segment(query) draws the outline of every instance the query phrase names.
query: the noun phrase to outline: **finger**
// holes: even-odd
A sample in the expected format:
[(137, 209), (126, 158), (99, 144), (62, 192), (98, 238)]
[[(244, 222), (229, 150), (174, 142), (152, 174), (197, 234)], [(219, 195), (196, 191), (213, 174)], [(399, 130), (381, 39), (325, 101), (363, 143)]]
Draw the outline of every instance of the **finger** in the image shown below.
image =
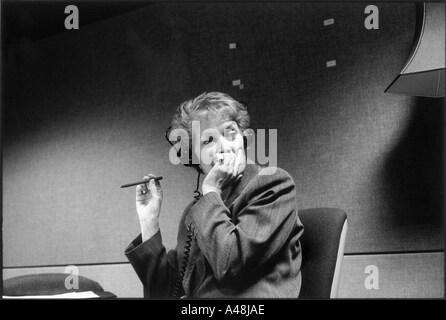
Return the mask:
[(239, 170), (242, 163), (243, 158), (243, 154), (242, 149), (239, 149), (237, 153), (237, 154), (234, 165), (234, 172), (233, 172), (235, 176), (238, 176), (239, 174)]
[(161, 185), (159, 181), (154, 179), (156, 176), (152, 174), (148, 174), (150, 175), (143, 177), (147, 180), (150, 179), (150, 181), (146, 184), (152, 196), (158, 197), (162, 197), (162, 192)]
[(147, 180), (147, 183), (141, 184), (141, 189), (143, 193), (148, 193), (150, 190), (149, 183), (150, 185), (150, 179), (149, 181), (150, 177), (148, 176), (144, 176), (143, 180)]
[(234, 168), (236, 160), (236, 155), (232, 154), (229, 154), (228, 157), (229, 158), (227, 167), (228, 171), (229, 174), (233, 175), (234, 173)]
[(151, 179), (151, 175), (150, 174), (146, 176), (144, 176), (144, 180), (148, 180), (146, 181), (148, 182), (142, 185), (144, 190), (148, 191), (152, 191), (153, 187), (152, 188), (153, 183), (153, 179)]
[(136, 196), (139, 197), (145, 195), (147, 193), (147, 189), (144, 184), (141, 184), (136, 186)]

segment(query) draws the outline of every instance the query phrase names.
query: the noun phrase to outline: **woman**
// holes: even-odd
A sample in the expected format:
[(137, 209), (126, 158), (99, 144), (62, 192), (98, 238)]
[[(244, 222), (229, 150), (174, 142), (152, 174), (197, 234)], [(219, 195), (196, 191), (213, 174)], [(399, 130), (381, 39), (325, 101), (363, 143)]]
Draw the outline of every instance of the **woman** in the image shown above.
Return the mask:
[[(200, 157), (207, 157), (213, 161), (201, 161), (199, 170), (205, 174), (202, 186), (202, 197), (189, 205), (184, 211), (179, 228), (176, 249), (167, 252), (163, 245), (158, 222), (163, 196), (160, 182), (152, 179), (148, 184), (136, 186), (136, 206), (142, 232), (124, 252), (144, 285), (146, 298), (192, 297), (214, 298), (223, 297), (266, 298), (298, 298), (301, 282), (300, 268), (301, 262), (301, 250), (299, 240), (303, 230), (297, 214), (295, 186), (290, 174), (279, 168), (269, 170), (247, 162), (244, 145), (244, 134), (249, 125), (249, 117), (245, 107), (224, 93), (205, 93), (180, 105), (172, 123), (174, 129), (185, 129), (200, 146)], [(192, 132), (192, 121), (199, 121), (201, 132)]]

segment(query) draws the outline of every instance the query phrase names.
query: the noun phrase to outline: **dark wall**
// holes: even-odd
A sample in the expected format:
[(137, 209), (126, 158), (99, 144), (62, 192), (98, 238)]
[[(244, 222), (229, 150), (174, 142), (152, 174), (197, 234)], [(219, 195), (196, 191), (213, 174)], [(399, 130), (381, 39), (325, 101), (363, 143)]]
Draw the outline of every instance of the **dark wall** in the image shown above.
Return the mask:
[[(196, 176), (194, 171), (171, 165), (168, 159), (169, 147), (162, 136), (178, 103), (206, 91), (222, 91), (248, 103), (253, 128), (278, 129), (278, 165), (289, 171), (297, 183), (299, 208), (325, 206), (343, 208), (350, 217), (346, 253), (437, 250), (444, 247), (441, 220), (442, 100), (422, 99), (386, 94), (384, 90), (402, 68), (411, 50), (415, 33), (415, 4), (379, 4), (380, 30), (364, 29), (364, 4), (257, 3), (241, 4), (158, 4), (36, 42), (22, 42), (5, 49), (3, 126), (3, 245), (5, 266), (19, 266), (126, 261), (122, 251), (139, 231), (134, 204), (134, 189), (118, 189), (121, 184), (139, 179), (148, 172), (163, 175), (164, 200), (161, 226), (166, 247), (175, 246), (177, 226), (182, 210), (192, 198)], [(231, 86), (234, 79), (241, 79), (245, 89)], [(324, 28), (323, 19), (334, 18), (335, 24)], [(326, 68), (328, 60), (336, 60), (336, 67)], [(237, 42), (237, 50), (228, 50), (231, 42)]]

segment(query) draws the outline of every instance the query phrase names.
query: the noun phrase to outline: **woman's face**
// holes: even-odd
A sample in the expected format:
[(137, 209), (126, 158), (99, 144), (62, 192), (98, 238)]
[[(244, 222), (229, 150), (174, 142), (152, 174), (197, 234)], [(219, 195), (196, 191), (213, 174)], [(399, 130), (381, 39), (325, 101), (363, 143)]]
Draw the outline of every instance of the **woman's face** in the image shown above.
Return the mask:
[(246, 168), (246, 160), (244, 148), (244, 142), (242, 133), (236, 122), (232, 120), (224, 119), (220, 117), (210, 120), (200, 120), (200, 131), (201, 135), (194, 137), (196, 144), (200, 146), (200, 164), (203, 172), (207, 175), (214, 165), (216, 160), (215, 159), (219, 153), (237, 155), (241, 158), (240, 173)]

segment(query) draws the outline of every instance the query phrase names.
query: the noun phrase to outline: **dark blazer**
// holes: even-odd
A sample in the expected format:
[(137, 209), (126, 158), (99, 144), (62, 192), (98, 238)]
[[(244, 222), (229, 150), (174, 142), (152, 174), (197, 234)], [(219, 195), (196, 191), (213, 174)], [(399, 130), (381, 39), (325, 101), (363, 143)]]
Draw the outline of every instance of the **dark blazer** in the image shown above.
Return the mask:
[[(141, 234), (126, 248), (125, 254), (143, 283), (146, 297), (157, 298), (169, 298), (174, 290), (175, 283), (181, 270), (184, 275), (182, 282), (178, 282), (180, 294), (185, 294), (189, 297), (202, 297), (295, 298), (299, 295), (301, 284), (301, 249), (299, 239), (303, 232), (303, 227), (298, 217), (294, 180), (287, 172), (279, 168), (262, 168), (256, 165), (248, 165), (245, 170), (241, 179), (221, 194), (210, 192), (188, 206), (184, 212), (180, 223), (176, 249), (166, 252), (160, 232), (141, 244)], [(185, 250), (187, 239), (192, 239), (190, 250)], [(185, 254), (189, 256), (186, 264), (183, 265)]]

